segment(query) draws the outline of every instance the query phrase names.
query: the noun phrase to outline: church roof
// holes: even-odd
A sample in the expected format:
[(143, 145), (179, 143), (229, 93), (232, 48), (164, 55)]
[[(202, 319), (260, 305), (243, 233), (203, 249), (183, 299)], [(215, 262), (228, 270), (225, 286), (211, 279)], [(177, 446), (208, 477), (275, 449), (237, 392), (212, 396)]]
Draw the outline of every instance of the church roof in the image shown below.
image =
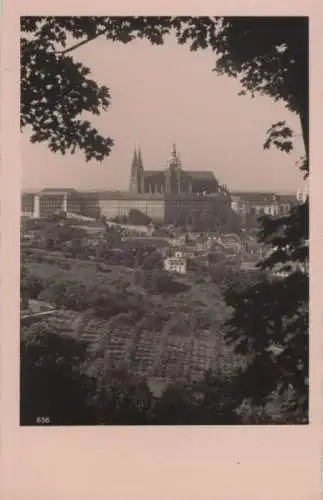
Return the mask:
[(144, 170), (144, 177), (151, 177), (160, 176), (164, 176), (165, 172), (162, 170)]
[[(215, 179), (214, 173), (211, 171), (197, 171), (183, 170), (184, 173), (189, 176), (196, 180), (205, 181), (214, 181)], [(153, 177), (166, 174), (164, 170), (144, 170), (144, 176), (147, 177)]]
[(216, 178), (215, 177), (212, 171), (193, 171), (185, 170), (185, 173), (190, 176), (198, 180), (212, 181)]

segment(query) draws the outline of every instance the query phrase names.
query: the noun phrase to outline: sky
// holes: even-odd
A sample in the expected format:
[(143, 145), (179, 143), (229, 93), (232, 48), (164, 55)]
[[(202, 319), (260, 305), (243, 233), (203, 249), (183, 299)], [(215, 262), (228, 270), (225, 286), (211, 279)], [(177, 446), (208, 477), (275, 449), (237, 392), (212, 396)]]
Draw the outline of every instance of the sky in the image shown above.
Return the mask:
[[(95, 161), (87, 163), (81, 153), (63, 155), (51, 153), (44, 144), (31, 144), (27, 132), (22, 132), (22, 162), (23, 166), (22, 189), (40, 189), (46, 187), (64, 187), (80, 189), (128, 189), (130, 169), (134, 148), (141, 147), (145, 169), (165, 169), (174, 141), (181, 156), (183, 168), (189, 170), (212, 170), (221, 184), (226, 184), (230, 190), (257, 191), (295, 192), (302, 183), (302, 176), (295, 162), (304, 152), (298, 117), (286, 110), (282, 104), (274, 103), (269, 97), (259, 96), (253, 99), (247, 96), (239, 96), (240, 85), (235, 79), (217, 75), (212, 70), (215, 64), (215, 55), (209, 50), (191, 52), (188, 46), (180, 46), (171, 37), (163, 47), (149, 45), (149, 41), (137, 40), (125, 45), (99, 38), (75, 50), (72, 55), (91, 69), (93, 78), (110, 89), (112, 100), (111, 108), (92, 120), (102, 134), (111, 137), (115, 142), (110, 156), (100, 163)], [(294, 152), (287, 154), (276, 150), (264, 151), (263, 146), (267, 130), (275, 121), (286, 120), (295, 133)]]

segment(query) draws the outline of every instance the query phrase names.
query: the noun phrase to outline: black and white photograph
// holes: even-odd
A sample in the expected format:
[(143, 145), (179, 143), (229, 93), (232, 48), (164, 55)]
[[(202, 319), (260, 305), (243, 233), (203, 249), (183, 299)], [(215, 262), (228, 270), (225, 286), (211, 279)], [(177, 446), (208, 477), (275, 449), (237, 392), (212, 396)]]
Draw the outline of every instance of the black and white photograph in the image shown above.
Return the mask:
[(309, 423), (309, 28), (308, 17), (186, 17), (25, 16), (20, 18), (20, 117), (22, 158), (20, 227), (20, 426), (227, 426), (304, 425)]

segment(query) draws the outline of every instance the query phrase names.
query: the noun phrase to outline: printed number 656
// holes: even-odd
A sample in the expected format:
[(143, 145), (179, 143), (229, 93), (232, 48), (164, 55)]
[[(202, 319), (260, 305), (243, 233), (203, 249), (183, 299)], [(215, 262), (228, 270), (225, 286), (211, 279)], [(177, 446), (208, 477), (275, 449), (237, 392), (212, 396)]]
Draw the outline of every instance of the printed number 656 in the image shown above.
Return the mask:
[(46, 424), (50, 423), (50, 418), (48, 417), (37, 417), (36, 419), (36, 423), (39, 424)]

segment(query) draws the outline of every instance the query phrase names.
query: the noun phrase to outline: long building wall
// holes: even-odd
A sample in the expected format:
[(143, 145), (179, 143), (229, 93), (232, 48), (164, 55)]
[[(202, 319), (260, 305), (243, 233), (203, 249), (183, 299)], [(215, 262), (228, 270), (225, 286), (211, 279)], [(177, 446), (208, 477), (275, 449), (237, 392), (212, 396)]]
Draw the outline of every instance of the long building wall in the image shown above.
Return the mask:
[(103, 215), (108, 218), (112, 218), (118, 216), (127, 216), (131, 210), (135, 209), (140, 211), (144, 213), (150, 217), (154, 220), (158, 220), (163, 221), (165, 217), (165, 201), (161, 199), (162, 200), (146, 199), (128, 199), (130, 200), (122, 199), (112, 199), (110, 200), (98, 200), (98, 206), (100, 215)]
[(63, 211), (79, 214), (95, 218), (99, 218), (104, 216), (108, 219), (118, 216), (128, 215), (132, 209), (136, 209), (144, 213), (156, 221), (164, 221), (165, 217), (165, 201), (163, 197), (150, 196), (131, 196), (127, 193), (91, 193), (69, 194), (41, 193), (25, 193), (22, 195), (21, 214), (27, 216), (42, 217), (47, 216), (56, 212)]
[(103, 216), (109, 219), (119, 216), (127, 216), (132, 209), (136, 209), (146, 214), (155, 222), (164, 222), (168, 224), (187, 223), (197, 223), (201, 217), (208, 217), (214, 215), (221, 204), (229, 203), (233, 209), (242, 216), (250, 212), (251, 207), (259, 214), (259, 207), (266, 213), (273, 215), (287, 212), (291, 205), (287, 203), (281, 203), (277, 200), (260, 205), (255, 202), (243, 202), (236, 197), (230, 201), (230, 198), (221, 194), (208, 195), (188, 194), (167, 195), (155, 194), (138, 194), (126, 192), (79, 192), (75, 190), (48, 190), (35, 193), (23, 193), (21, 204), (21, 214), (26, 216), (43, 217), (61, 211), (74, 213), (96, 218)]

